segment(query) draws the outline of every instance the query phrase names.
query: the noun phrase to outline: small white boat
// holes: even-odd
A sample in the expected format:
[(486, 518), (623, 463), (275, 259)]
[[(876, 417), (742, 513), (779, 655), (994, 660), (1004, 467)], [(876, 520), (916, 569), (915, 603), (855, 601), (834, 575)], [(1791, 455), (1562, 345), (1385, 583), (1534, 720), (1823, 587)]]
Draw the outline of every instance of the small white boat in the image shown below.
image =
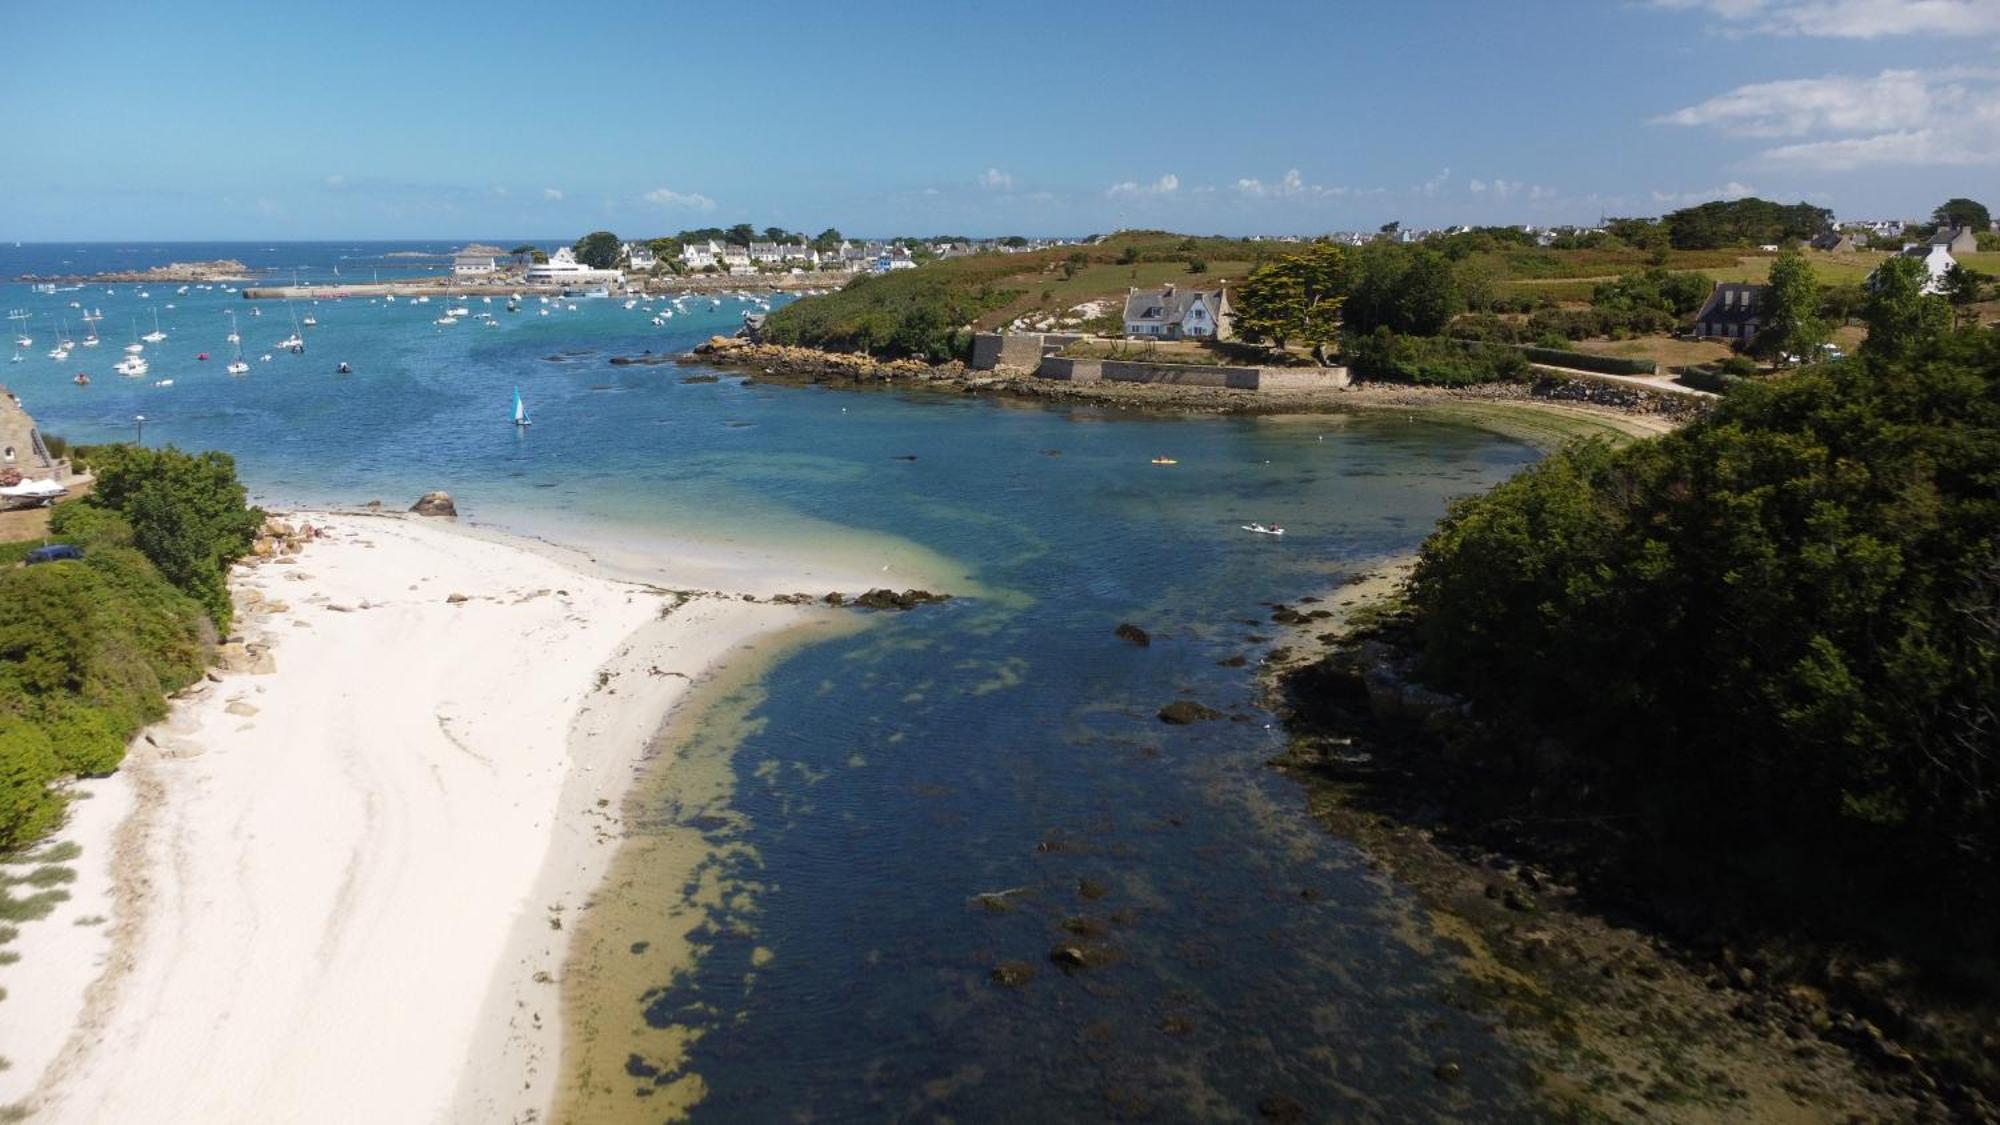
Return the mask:
[(311, 327), (317, 326), (318, 322), (315, 317), (308, 313), (300, 322), (302, 326)]
[(166, 334), (160, 330), (157, 313), (156, 308), (153, 313), (156, 328), (152, 331), (139, 338), (150, 343), (157, 343), (163, 341), (167, 338)]
[(437, 318), (432, 323), (444, 326), (454, 325), (459, 322), (456, 317), (448, 314)]
[(518, 427), (526, 427), (533, 424), (527, 413), (517, 386), (514, 391), (513, 412), (513, 422)]
[(1255, 523), (1248, 525), (1242, 525), (1241, 530), (1258, 534), (1281, 536), (1285, 534), (1284, 528), (1274, 526), (1268, 527), (1260, 523)]
[(226, 373), (232, 376), (240, 376), (248, 373), (250, 369), (249, 364), (239, 357), (225, 367)]
[(170, 378), (157, 381), (152, 385), (158, 387), (170, 387), (174, 385), (174, 380)]

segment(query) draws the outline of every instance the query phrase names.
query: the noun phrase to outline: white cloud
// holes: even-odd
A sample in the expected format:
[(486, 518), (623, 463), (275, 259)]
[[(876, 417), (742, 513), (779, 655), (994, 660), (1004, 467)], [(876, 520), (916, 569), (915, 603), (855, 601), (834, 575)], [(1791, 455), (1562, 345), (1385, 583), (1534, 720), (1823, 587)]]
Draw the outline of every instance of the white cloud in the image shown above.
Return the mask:
[(1557, 193), (1554, 189), (1521, 181), (1512, 181), (1499, 177), (1489, 181), (1476, 178), (1469, 181), (1468, 188), (1472, 195), (1483, 198), (1490, 197), (1497, 200), (1510, 200), (1524, 198), (1531, 200), (1543, 200), (1556, 197)]
[(1111, 186), (1104, 194), (1109, 198), (1128, 197), (1155, 197), (1172, 195), (1178, 191), (1180, 184), (1179, 178), (1174, 173), (1166, 173), (1150, 184), (1140, 184), (1134, 181), (1125, 181)]
[(1867, 166), (1969, 165), (2000, 162), (2000, 70), (1962, 67), (1937, 70), (1886, 70), (1869, 77), (1845, 76), (1785, 80), (1747, 85), (1654, 119), (1656, 124), (1714, 128), (1732, 135), (1789, 142), (1764, 149), (1762, 159), (1769, 164), (1825, 171), (1847, 170)]
[(323, 183), (329, 188), (338, 190), (344, 187), (347, 182), (347, 176), (340, 174), (333, 174), (325, 177)]
[(1238, 194), (1248, 198), (1267, 199), (1321, 198), (1344, 196), (1350, 191), (1347, 187), (1315, 184), (1305, 181), (1299, 169), (1290, 169), (1277, 182), (1267, 183), (1257, 178), (1239, 178), (1233, 186)]
[(542, 195), (545, 200), (556, 202), (561, 202), (564, 198), (564, 192), (556, 187), (543, 188)]
[(979, 185), (985, 188), (1004, 191), (1011, 190), (1015, 185), (1015, 180), (1013, 176), (996, 168), (988, 168), (978, 179)]
[(1990, 0), (1652, 0), (1655, 7), (1672, 10), (1701, 10), (1722, 21), (1724, 29), (1732, 32), (1831, 38), (1868, 39), (1902, 35), (1979, 36), (2000, 35), (2000, 5)]
[(1446, 168), (1426, 182), (1413, 188), (1412, 193), (1428, 198), (1435, 197), (1448, 181), (1452, 170)]
[(1687, 191), (1670, 191), (1655, 189), (1650, 193), (1655, 204), (1685, 206), (1718, 200), (1732, 200), (1757, 195), (1755, 187), (1735, 181), (1731, 181), (1720, 187)]
[(713, 210), (716, 205), (713, 199), (697, 193), (682, 193), (664, 187), (645, 193), (643, 199), (648, 202), (665, 207), (705, 211)]

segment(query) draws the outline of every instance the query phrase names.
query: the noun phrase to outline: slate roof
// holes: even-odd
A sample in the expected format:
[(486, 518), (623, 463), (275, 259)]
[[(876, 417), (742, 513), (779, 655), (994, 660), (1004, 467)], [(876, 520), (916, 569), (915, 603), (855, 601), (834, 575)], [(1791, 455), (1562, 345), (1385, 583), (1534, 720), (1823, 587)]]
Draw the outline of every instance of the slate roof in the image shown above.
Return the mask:
[(1762, 322), (1768, 319), (1768, 285), (1755, 283), (1718, 283), (1707, 302), (1696, 317), (1696, 322), (1703, 325), (1742, 324), (1752, 319)]
[(1124, 311), (1125, 323), (1158, 323), (1168, 325), (1181, 324), (1197, 297), (1205, 299), (1211, 317), (1218, 316), (1221, 306), (1221, 292), (1170, 287), (1166, 289), (1137, 290), (1128, 294)]

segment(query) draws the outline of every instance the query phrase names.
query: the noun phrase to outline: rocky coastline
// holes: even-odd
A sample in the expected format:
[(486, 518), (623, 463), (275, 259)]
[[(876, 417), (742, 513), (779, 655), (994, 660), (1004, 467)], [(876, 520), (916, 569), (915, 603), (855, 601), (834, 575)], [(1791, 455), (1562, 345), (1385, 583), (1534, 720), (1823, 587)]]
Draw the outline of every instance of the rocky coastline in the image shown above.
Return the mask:
[(214, 260), (201, 262), (175, 262), (138, 271), (111, 271), (85, 275), (48, 275), (22, 274), (15, 279), (21, 283), (46, 284), (142, 283), (146, 284), (236, 282), (253, 280), (253, 271), (245, 264), (236, 260)]
[(938, 365), (911, 359), (879, 359), (859, 354), (753, 342), (741, 337), (715, 336), (683, 358), (683, 362), (706, 364), (742, 372), (766, 381), (865, 387), (908, 386), (948, 393), (1005, 395), (1053, 402), (1094, 403), (1121, 409), (1208, 414), (1295, 414), (1326, 410), (1432, 406), (1442, 403), (1550, 406), (1639, 420), (1643, 432), (1663, 432), (1704, 411), (1707, 405), (1680, 396), (1548, 374), (1532, 383), (1482, 385), (1458, 388), (1360, 382), (1350, 387), (1251, 391), (1195, 386), (1107, 382), (1081, 383), (1042, 378), (1016, 369), (975, 370), (956, 360)]
[(1459, 971), (1452, 992), (1528, 1054), (1560, 1110), (1580, 1118), (2000, 1121), (1995, 1092), (1966, 1065), (1967, 1054), (1993, 1042), (1970, 1015), (1931, 1004), (1899, 968), (1845, 950), (1772, 940), (1655, 887), (1638, 884), (1602, 856), (1610, 849), (1603, 824), (1555, 821), (1495, 806), (1480, 775), (1458, 754), (1479, 725), (1467, 702), (1423, 685), (1403, 635), (1402, 589), (1415, 559), (1385, 560), (1333, 592), (1266, 607), (1281, 635), (1259, 669), (1269, 704), (1289, 732), (1287, 748), (1269, 763), (1301, 783), (1313, 819), (1368, 853), (1371, 864), (1414, 892), (1422, 922), (1412, 939), (1444, 953)]

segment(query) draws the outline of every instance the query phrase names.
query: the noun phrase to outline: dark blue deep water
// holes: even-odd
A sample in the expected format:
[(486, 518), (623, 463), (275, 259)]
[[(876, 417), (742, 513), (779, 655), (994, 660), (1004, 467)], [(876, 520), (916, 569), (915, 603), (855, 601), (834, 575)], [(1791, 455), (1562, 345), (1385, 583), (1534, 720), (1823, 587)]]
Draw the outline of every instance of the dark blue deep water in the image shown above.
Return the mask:
[[(1264, 765), (1283, 743), (1259, 704), (1255, 665), (1273, 638), (1267, 603), (1327, 592), (1368, 561), (1415, 547), (1453, 497), (1483, 489), (1534, 459), (1534, 450), (1480, 431), (1395, 415), (1174, 419), (978, 398), (681, 380), (689, 367), (609, 367), (610, 354), (679, 350), (738, 323), (746, 304), (694, 302), (662, 328), (615, 300), (494, 314), (498, 327), (430, 324), (442, 306), (321, 301), (306, 355), (255, 360), (290, 329), (286, 306), (213, 291), (101, 286), (50, 295), (11, 285), (0, 304), (29, 311), (37, 342), (3, 377), (48, 431), (80, 442), (128, 438), (144, 414), (146, 441), (231, 450), (258, 496), (277, 501), (406, 503), (426, 488), (448, 488), (475, 519), (576, 540), (718, 534), (800, 550), (836, 538), (941, 557), (939, 584), (979, 593), (797, 652), (768, 670), (749, 734), (733, 750), (730, 807), (700, 811), (731, 877), (757, 886), (753, 906), (718, 910), (711, 940), (693, 971), (630, 999), (634, 1013), (703, 1027), (689, 1061), (708, 1089), (696, 1119), (1257, 1119), (1259, 1102), (1293, 1097), (1319, 1120), (1505, 1116), (1523, 1078), (1475, 1019), (1447, 1003), (1444, 972), (1403, 939), (1406, 898), (1355, 850), (1305, 819), (1303, 794)], [(168, 334), (145, 379), (120, 380), (109, 366), (156, 309)], [(47, 336), (99, 306), (105, 343), (60, 365), (45, 357)], [(1080, 928), (1114, 963), (1068, 976), (1046, 960)], [(1168, 728), (1154, 712), (1181, 697), (1225, 711), (1222, 721)], [(237, 311), (254, 371), (228, 378), (225, 310)], [(327, 264), (329, 247), (289, 248), (263, 265)], [(1039, 967), (1020, 989), (988, 981), (1002, 960)], [(537, 419), (525, 436), (505, 422), (517, 385)], [(1446, 1057), (1466, 1064), (1463, 1083), (1440, 1083), (1430, 1070)], [(1123, 620), (1153, 632), (1147, 649), (1112, 636)], [(981, 910), (971, 896), (1006, 889), (1012, 910)], [(1285, 525), (1282, 541), (1241, 532), (1251, 520)]]

